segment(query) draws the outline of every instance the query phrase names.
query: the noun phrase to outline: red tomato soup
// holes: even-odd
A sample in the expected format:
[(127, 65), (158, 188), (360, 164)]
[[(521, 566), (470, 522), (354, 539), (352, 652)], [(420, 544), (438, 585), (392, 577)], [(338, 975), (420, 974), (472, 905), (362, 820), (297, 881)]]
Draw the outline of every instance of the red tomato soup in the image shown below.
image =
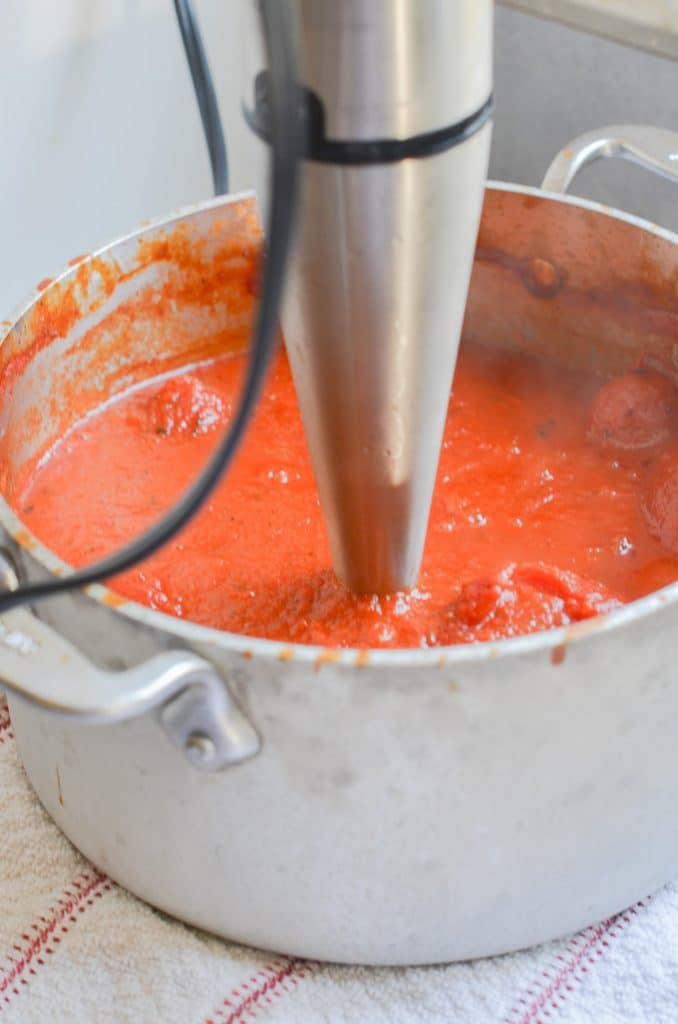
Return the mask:
[[(496, 639), (567, 624), (608, 610), (678, 579), (678, 430), (674, 416), (675, 388), (667, 376), (643, 370), (606, 382), (518, 354), (501, 355), (467, 343), (462, 348), (451, 398), (423, 566), (416, 589), (386, 597), (355, 597), (333, 575), (322, 517), (288, 364), (279, 351), (253, 422), (229, 474), (197, 519), (150, 561), (112, 582), (117, 592), (168, 614), (233, 632), (283, 641), (354, 647), (413, 647)], [(38, 537), (72, 565), (82, 566), (108, 553), (150, 524), (193, 479), (229, 420), (242, 378), (244, 355), (231, 355), (128, 394), (72, 429), (32, 471), (14, 499), (16, 510)]]

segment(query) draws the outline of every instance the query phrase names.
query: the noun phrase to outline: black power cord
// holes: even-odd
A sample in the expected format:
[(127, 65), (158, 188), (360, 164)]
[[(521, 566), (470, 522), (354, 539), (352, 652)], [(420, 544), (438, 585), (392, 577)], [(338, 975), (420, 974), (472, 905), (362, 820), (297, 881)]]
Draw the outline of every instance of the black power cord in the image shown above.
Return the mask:
[(270, 212), (267, 227), (268, 248), (264, 261), (262, 288), (247, 373), (238, 407), (228, 430), (198, 477), (172, 508), (145, 532), (110, 556), (70, 575), (26, 586), (0, 594), (0, 614), (22, 604), (32, 603), (118, 575), (152, 555), (188, 523), (212, 492), (230, 463), (242, 437), (259, 395), (276, 341), (278, 316), (294, 224), (298, 181), (298, 161), (301, 150), (302, 130), (294, 85), (296, 81), (293, 34), (288, 5), (276, 0), (260, 0), (261, 19), (266, 44), (271, 82), (271, 146), (272, 160)]
[(174, 0), (174, 7), (196, 96), (208, 149), (215, 195), (228, 193), (228, 169), (227, 154), (218, 103), (209, 66), (201, 36), (192, 8), (191, 0)]

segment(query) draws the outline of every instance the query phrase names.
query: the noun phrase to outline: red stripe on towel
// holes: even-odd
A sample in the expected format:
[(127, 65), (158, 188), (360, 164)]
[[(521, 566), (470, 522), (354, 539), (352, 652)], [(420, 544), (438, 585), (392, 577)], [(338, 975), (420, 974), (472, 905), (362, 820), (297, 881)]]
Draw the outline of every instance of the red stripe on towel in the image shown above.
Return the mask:
[(30, 979), (45, 962), (43, 955), (52, 955), (55, 951), (54, 947), (79, 919), (75, 911), (80, 915), (113, 885), (106, 876), (93, 869), (82, 873), (67, 887), (45, 915), (40, 916), (26, 928), (12, 948), (13, 952), (3, 957), (6, 967), (0, 977), (0, 1013), (28, 984)]
[(12, 730), (8, 707), (6, 701), (3, 701), (0, 705), (0, 744), (4, 743), (6, 739), (13, 739), (14, 735)]
[(251, 978), (234, 989), (206, 1019), (204, 1024), (240, 1024), (244, 1019), (253, 1020), (264, 1003), (270, 1003), (272, 996), (278, 998), (284, 993), (289, 992), (305, 977), (315, 969), (315, 964), (307, 961), (279, 959), (268, 965)]
[(559, 1011), (579, 983), (583, 982), (590, 970), (605, 953), (611, 943), (647, 903), (640, 900), (635, 906), (575, 936), (567, 945), (563, 953), (556, 956), (548, 968), (542, 970), (536, 980), (516, 1002), (505, 1019), (506, 1024), (546, 1024), (555, 1011)]

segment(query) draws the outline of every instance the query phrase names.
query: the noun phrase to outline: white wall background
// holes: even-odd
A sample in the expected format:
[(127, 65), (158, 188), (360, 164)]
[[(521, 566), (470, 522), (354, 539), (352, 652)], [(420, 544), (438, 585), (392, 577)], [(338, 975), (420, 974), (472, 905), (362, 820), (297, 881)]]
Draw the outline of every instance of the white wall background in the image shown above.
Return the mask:
[[(197, 112), (170, 0), (0, 0), (0, 316), (11, 309), (35, 282), (61, 269), (69, 258), (114, 238), (140, 221), (211, 194), (211, 181)], [(678, 64), (498, 7), (496, 72), (498, 105), (491, 173), (496, 177), (537, 184), (553, 153), (573, 135), (600, 124), (624, 120), (652, 122), (678, 130)], [(195, 0), (214, 69), (228, 138), (234, 189), (263, 186), (260, 148), (240, 119), (241, 52), (239, 0)], [(639, 170), (624, 164), (585, 171), (577, 190), (642, 213), (678, 229), (678, 189), (649, 178)]]
[[(113, 239), (141, 221), (211, 194), (211, 179), (201, 128), (171, 0), (0, 0), (0, 228), (3, 244), (0, 259), (0, 307), (5, 313), (34, 283), (60, 269), (72, 256)], [(239, 8), (238, 0), (197, 0), (196, 6), (214, 70), (231, 156), (233, 189), (257, 184), (253, 163), (259, 147), (240, 117)]]

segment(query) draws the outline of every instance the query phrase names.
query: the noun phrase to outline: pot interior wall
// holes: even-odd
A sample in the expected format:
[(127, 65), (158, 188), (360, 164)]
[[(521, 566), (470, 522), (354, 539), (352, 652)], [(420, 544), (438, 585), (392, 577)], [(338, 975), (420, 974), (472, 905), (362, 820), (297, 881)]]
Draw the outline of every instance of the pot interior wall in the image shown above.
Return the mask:
[(678, 239), (652, 231), (611, 214), (542, 196), (488, 188), (486, 195), (463, 336), (486, 345), (534, 353), (573, 369), (588, 370), (605, 376), (623, 372), (635, 365), (640, 354), (652, 353), (670, 365), (678, 365)]
[(262, 236), (254, 199), (246, 199), (207, 209), (114, 245), (101, 254), (78, 261), (71, 272), (49, 287), (10, 331), (0, 348), (0, 488), (10, 502), (19, 474), (71, 427), (116, 395), (156, 375), (246, 347), (253, 320)]
[[(253, 198), (201, 210), (112, 246), (101, 255), (76, 261), (72, 270), (44, 292), (7, 335), (0, 349), (0, 488), (10, 502), (20, 472), (70, 427), (111, 397), (147, 379), (150, 373), (166, 372), (246, 346), (254, 316), (262, 235)], [(528, 351), (570, 367), (607, 375), (633, 366), (642, 352), (651, 352), (678, 366), (678, 247), (671, 239), (601, 212), (538, 195), (491, 188), (487, 189), (463, 336), (491, 347)]]

